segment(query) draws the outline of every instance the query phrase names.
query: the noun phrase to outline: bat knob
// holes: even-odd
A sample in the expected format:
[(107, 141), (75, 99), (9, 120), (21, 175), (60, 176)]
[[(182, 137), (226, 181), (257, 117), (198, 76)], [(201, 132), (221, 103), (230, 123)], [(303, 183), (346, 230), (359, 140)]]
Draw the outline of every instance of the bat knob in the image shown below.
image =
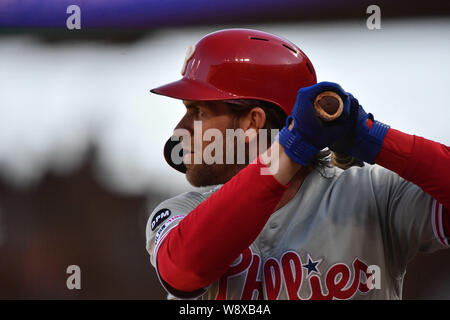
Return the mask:
[(331, 121), (337, 119), (341, 114), (343, 110), (343, 102), (340, 96), (336, 93), (332, 91), (326, 91), (319, 94), (315, 99), (314, 106), (318, 115), (322, 120), (327, 121)]

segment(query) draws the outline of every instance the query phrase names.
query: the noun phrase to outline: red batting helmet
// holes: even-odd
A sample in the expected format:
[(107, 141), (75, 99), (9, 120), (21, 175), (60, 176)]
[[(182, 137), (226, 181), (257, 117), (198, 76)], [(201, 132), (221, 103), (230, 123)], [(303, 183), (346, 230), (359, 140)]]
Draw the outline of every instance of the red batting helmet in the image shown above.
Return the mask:
[[(246, 29), (226, 29), (209, 34), (189, 48), (182, 71), (182, 79), (151, 90), (154, 93), (179, 99), (196, 101), (219, 100), (252, 99), (267, 101), (278, 105), (288, 116), (291, 112), (296, 98), (297, 92), (300, 88), (310, 86), (317, 82), (314, 69), (308, 57), (294, 44), (277, 36), (261, 31)], [(173, 148), (166, 145), (165, 156), (170, 165), (180, 171), (185, 172), (184, 165), (180, 166), (174, 165), (167, 153)]]
[(227, 29), (208, 34), (195, 45), (190, 47), (182, 71), (183, 78), (179, 80), (151, 90), (151, 92), (179, 99), (196, 101), (238, 99), (256, 99), (271, 102), (282, 108), (288, 116), (291, 112), (296, 98), (297, 92), (300, 88), (310, 86), (317, 82), (314, 69), (308, 57), (294, 44), (277, 36), (261, 31), (245, 29)]

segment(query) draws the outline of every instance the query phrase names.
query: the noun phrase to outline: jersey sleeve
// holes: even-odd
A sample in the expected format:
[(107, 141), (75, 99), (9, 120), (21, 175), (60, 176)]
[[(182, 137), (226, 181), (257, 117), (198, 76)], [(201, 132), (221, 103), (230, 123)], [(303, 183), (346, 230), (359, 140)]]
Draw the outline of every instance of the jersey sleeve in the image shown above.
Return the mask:
[(150, 262), (155, 269), (162, 285), (169, 294), (170, 297), (189, 298), (203, 294), (203, 291), (194, 293), (190, 296), (186, 296), (187, 293), (183, 293), (179, 292), (166, 283), (160, 276), (157, 264), (157, 254), (162, 242), (172, 229), (186, 216), (218, 188), (214, 188), (213, 190), (207, 193), (191, 192), (184, 193), (173, 198), (164, 201), (155, 208), (150, 215), (146, 227), (146, 249), (150, 256)]
[(393, 270), (402, 273), (408, 262), (419, 252), (426, 253), (430, 253), (439, 249), (448, 248), (449, 240), (445, 235), (443, 231), (443, 223), (442, 214), (444, 209), (441, 204), (416, 185), (402, 178), (395, 173), (379, 166), (375, 165), (370, 168), (370, 179), (377, 208), (380, 215), (384, 237), (385, 247), (388, 253)]

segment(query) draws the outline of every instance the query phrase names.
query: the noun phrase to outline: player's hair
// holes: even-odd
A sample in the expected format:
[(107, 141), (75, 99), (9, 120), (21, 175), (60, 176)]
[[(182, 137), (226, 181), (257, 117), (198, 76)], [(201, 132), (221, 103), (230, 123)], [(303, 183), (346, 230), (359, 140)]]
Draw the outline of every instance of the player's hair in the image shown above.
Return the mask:
[[(231, 112), (235, 117), (237, 119), (242, 116), (247, 114), (253, 107), (259, 107), (264, 110), (266, 117), (266, 121), (263, 129), (266, 129), (268, 133), (268, 144), (270, 145), (276, 137), (271, 137), (271, 129), (277, 129), (281, 130), (285, 125), (287, 116), (281, 108), (270, 102), (260, 100), (246, 99), (239, 99), (235, 100), (225, 100), (224, 102), (228, 104)], [(313, 159), (309, 165), (312, 167), (321, 166), (325, 166), (332, 167), (332, 152), (328, 149), (322, 151)]]

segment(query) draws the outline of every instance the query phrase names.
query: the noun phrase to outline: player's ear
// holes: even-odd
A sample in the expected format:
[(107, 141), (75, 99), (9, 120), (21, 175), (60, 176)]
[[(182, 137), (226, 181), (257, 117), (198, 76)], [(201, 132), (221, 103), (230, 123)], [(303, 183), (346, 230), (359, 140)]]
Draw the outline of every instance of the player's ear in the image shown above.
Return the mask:
[(249, 129), (253, 129), (257, 131), (261, 128), (263, 128), (266, 122), (266, 115), (263, 109), (259, 107), (254, 107), (246, 114), (241, 116), (239, 122), (240, 128), (241, 128), (245, 131)]
[(260, 129), (264, 127), (266, 122), (266, 116), (265, 112), (262, 108), (258, 107), (254, 107), (245, 115), (240, 118), (240, 127), (244, 130), (245, 134), (245, 141), (247, 144), (251, 140), (255, 138)]

